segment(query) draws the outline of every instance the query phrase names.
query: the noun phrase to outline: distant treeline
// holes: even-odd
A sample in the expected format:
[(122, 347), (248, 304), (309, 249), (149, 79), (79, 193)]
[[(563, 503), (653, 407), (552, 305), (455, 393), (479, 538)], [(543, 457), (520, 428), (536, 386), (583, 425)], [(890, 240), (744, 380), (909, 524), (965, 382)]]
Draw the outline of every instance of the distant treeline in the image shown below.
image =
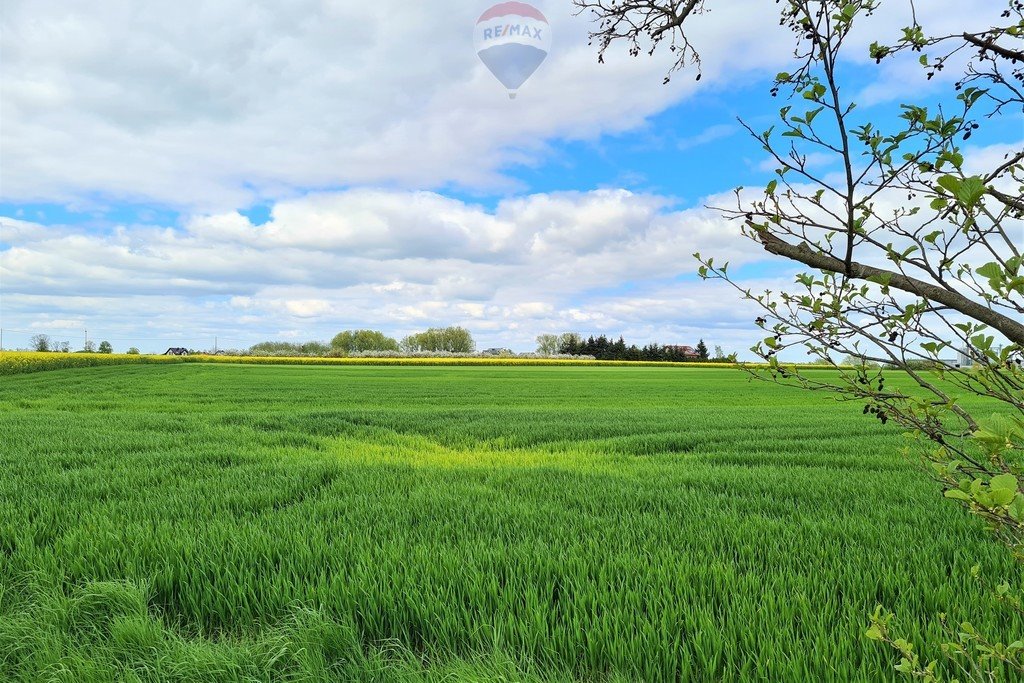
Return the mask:
[[(604, 334), (585, 338), (580, 333), (544, 334), (537, 337), (537, 350), (532, 353), (515, 353), (502, 347), (478, 352), (472, 334), (462, 326), (431, 327), (398, 340), (379, 331), (364, 329), (343, 331), (334, 336), (330, 342), (316, 341), (301, 342), (263, 341), (247, 349), (207, 350), (187, 349), (190, 354), (212, 354), (238, 356), (295, 357), (401, 357), (500, 356), (526, 358), (575, 358), (614, 361), (692, 362), (736, 362), (736, 353), (725, 355), (717, 345), (713, 357), (702, 339), (696, 346), (648, 344), (642, 347), (626, 343), (622, 336), (614, 340)], [(47, 335), (39, 334), (32, 338), (31, 351), (70, 351), (68, 342), (54, 342)], [(114, 352), (111, 343), (104, 341), (97, 346), (89, 340), (82, 352), (108, 354)], [(131, 347), (127, 354), (139, 354), (139, 349)]]
[(446, 353), (469, 354), (475, 351), (476, 345), (469, 331), (462, 327), (451, 326), (442, 328), (431, 328), (425, 331), (407, 336), (400, 341), (375, 330), (346, 330), (336, 335), (329, 344), (318, 341), (298, 343), (268, 341), (255, 344), (244, 353), (251, 355), (300, 356), (319, 357), (340, 357), (378, 353), (389, 355), (400, 353), (414, 354), (427, 353)]
[[(470, 332), (462, 327), (451, 326), (434, 328), (404, 337), (400, 341), (375, 330), (347, 330), (338, 334), (328, 343), (316, 341), (298, 343), (266, 341), (234, 354), (265, 356), (339, 357), (380, 355), (389, 357), (403, 355), (451, 354), (470, 355), (476, 353), (476, 345)], [(577, 357), (614, 361), (695, 362), (735, 362), (736, 354), (725, 355), (719, 346), (712, 357), (702, 339), (694, 346), (650, 344), (641, 347), (635, 344), (627, 344), (623, 337), (614, 340), (605, 335), (585, 337), (577, 333), (569, 332), (560, 335), (548, 334), (537, 336), (538, 347), (535, 354), (524, 354), (529, 356), (570, 358)], [(479, 355), (518, 355), (502, 349), (484, 351)]]
[(540, 335), (537, 339), (539, 353), (592, 356), (598, 360), (678, 362), (689, 362), (693, 361), (730, 363), (736, 361), (736, 353), (725, 355), (720, 347), (716, 346), (714, 358), (710, 356), (705, 342), (701, 339), (696, 346), (648, 344), (641, 347), (634, 344), (627, 344), (622, 336), (614, 341), (605, 335), (591, 336), (585, 339), (580, 334), (571, 332), (558, 335)]

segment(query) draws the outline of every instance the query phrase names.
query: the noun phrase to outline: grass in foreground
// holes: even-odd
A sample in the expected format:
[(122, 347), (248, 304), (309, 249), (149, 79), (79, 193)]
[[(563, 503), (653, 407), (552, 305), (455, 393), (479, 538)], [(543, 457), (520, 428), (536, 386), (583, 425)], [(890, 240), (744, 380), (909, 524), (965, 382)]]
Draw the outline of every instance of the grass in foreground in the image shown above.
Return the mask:
[(904, 616), (910, 630), (928, 632), (938, 610), (998, 631), (1011, 617), (987, 604), (967, 575), (978, 558), (986, 569), (1007, 574), (1014, 563), (973, 521), (943, 499), (923, 473), (897, 455), (902, 440), (851, 405), (753, 382), (739, 372), (717, 369), (534, 367), (251, 367), (191, 364), (74, 369), (3, 378), (0, 392), (0, 679), (29, 681), (414, 680), (878, 680), (890, 677), (887, 655), (861, 639), (867, 615), (879, 601)]

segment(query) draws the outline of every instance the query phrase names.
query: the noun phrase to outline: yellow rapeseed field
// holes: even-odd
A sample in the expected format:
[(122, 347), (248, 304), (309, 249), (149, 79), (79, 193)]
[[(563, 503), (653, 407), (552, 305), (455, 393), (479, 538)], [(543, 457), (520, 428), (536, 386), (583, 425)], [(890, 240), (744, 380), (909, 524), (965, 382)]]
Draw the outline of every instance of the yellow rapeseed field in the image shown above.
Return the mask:
[(296, 365), (352, 365), (429, 366), (457, 365), (470, 366), (584, 366), (681, 367), (735, 367), (729, 364), (690, 362), (685, 364), (665, 362), (608, 361), (502, 357), (486, 358), (477, 357), (397, 358), (392, 357), (378, 358), (356, 357), (329, 358), (317, 357), (285, 357), (202, 355), (178, 356), (122, 354), (21, 352), (0, 352), (0, 375), (8, 375), (68, 368), (110, 365), (150, 363), (210, 363)]

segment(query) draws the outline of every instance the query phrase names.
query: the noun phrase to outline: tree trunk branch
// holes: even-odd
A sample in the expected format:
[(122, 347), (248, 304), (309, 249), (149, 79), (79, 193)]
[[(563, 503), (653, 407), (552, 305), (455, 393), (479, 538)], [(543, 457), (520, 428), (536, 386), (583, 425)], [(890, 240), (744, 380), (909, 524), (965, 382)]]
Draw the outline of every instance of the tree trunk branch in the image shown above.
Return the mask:
[(681, 26), (698, 5), (703, 1), (701, 0), (687, 0), (682, 8), (675, 10), (665, 11), (665, 13), (672, 18), (660, 27), (651, 32), (651, 37), (656, 38), (668, 31)]
[[(1013, 343), (1024, 346), (1024, 324), (991, 309), (960, 294), (930, 283), (895, 272), (853, 262), (850, 266), (849, 276), (855, 279), (888, 278), (888, 286), (940, 303), (992, 328), (997, 330)], [(813, 268), (838, 274), (847, 274), (847, 266), (844, 261), (812, 248), (805, 243), (793, 245), (766, 231), (757, 232), (765, 251), (797, 261)]]
[(974, 34), (964, 33), (962, 36), (964, 40), (976, 46), (981, 49), (993, 52), (1007, 59), (1024, 61), (1024, 51), (1012, 50), (999, 45), (995, 41), (995, 37), (983, 39)]

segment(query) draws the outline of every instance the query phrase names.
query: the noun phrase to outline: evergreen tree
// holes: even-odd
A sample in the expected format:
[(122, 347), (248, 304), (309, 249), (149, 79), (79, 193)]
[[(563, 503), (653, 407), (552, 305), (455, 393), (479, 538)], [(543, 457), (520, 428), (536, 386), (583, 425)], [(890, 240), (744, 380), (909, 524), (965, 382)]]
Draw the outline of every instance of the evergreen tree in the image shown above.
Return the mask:
[(621, 335), (612, 347), (612, 357), (616, 360), (625, 360), (627, 355), (627, 347), (623, 337)]

